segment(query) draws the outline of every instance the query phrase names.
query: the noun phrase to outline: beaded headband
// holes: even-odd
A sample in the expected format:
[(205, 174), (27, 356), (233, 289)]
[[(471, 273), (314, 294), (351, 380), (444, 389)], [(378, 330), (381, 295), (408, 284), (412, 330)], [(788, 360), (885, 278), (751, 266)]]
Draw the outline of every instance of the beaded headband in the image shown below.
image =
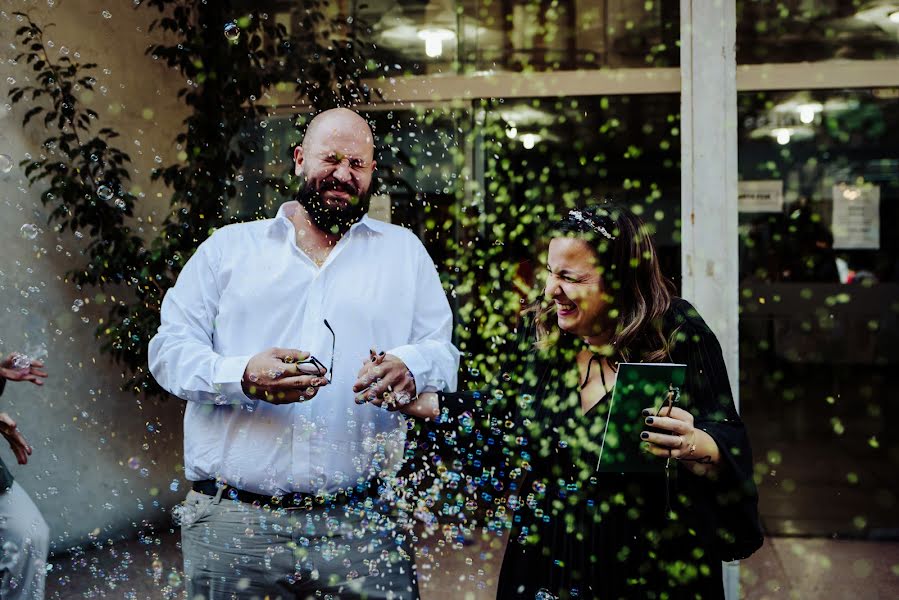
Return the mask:
[(568, 212), (568, 217), (578, 221), (584, 223), (596, 231), (600, 233), (609, 240), (615, 240), (616, 238), (604, 227), (596, 223), (590, 218), (586, 216), (579, 210), (572, 210)]

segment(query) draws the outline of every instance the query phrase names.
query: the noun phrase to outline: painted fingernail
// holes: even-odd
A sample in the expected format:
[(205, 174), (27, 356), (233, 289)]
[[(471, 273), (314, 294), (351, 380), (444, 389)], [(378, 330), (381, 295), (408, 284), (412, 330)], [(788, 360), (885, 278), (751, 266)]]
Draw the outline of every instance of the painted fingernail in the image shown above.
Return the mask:
[(653, 417), (647, 417), (645, 420), (646, 424), (652, 424), (653, 422)]
[(381, 351), (380, 353), (379, 351), (379, 356), (384, 356), (386, 354), (385, 351)]
[(645, 440), (646, 439), (648, 439), (649, 435), (649, 433), (647, 432), (641, 432), (641, 438)]
[(647, 416), (651, 414), (650, 410), (649, 409), (645, 409), (642, 411), (642, 415), (645, 416)]

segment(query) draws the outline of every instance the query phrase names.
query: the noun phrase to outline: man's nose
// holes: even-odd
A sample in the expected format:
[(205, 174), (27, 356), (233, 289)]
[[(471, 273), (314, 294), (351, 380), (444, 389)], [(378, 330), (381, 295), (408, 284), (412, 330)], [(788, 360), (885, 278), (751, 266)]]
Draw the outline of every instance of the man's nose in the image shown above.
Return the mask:
[(333, 177), (338, 180), (345, 183), (352, 181), (352, 174), (349, 166), (348, 161), (344, 160), (339, 163), (336, 167), (333, 173)]

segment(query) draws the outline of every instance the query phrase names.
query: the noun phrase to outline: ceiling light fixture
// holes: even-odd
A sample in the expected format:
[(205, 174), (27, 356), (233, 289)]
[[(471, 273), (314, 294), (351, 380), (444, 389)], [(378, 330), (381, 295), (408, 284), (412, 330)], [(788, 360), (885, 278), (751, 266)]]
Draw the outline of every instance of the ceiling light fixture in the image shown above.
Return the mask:
[(529, 150), (534, 148), (537, 142), (538, 142), (542, 139), (539, 135), (532, 133), (525, 133), (520, 136), (521, 141), (524, 148)]
[(792, 135), (792, 130), (788, 128), (775, 128), (771, 133), (775, 136), (777, 143), (781, 145), (785, 145), (789, 143), (791, 139)]
[(435, 58), (441, 56), (443, 51), (443, 42), (455, 38), (455, 33), (448, 29), (428, 29), (420, 30), (417, 35), (421, 39), (425, 41), (425, 52), (428, 57)]
[(799, 114), (800, 121), (805, 124), (809, 124), (813, 122), (817, 113), (822, 112), (824, 108), (822, 104), (815, 102), (801, 103), (796, 107)]

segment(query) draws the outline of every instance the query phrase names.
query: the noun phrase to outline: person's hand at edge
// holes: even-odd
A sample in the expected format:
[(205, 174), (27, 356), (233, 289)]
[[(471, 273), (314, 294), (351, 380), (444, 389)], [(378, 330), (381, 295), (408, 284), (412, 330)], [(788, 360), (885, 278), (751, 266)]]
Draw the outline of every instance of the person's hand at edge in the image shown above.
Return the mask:
[(0, 433), (5, 437), (16, 457), (18, 464), (24, 465), (27, 464), (28, 458), (32, 453), (32, 449), (18, 429), (15, 421), (6, 412), (0, 412)]
[(39, 386), (44, 384), (43, 379), (49, 376), (44, 370), (44, 363), (39, 360), (33, 360), (29, 359), (28, 365), (21, 368), (16, 368), (15, 361), (21, 357), (28, 358), (20, 353), (14, 352), (6, 356), (0, 363), (0, 378), (10, 381), (29, 381)]

